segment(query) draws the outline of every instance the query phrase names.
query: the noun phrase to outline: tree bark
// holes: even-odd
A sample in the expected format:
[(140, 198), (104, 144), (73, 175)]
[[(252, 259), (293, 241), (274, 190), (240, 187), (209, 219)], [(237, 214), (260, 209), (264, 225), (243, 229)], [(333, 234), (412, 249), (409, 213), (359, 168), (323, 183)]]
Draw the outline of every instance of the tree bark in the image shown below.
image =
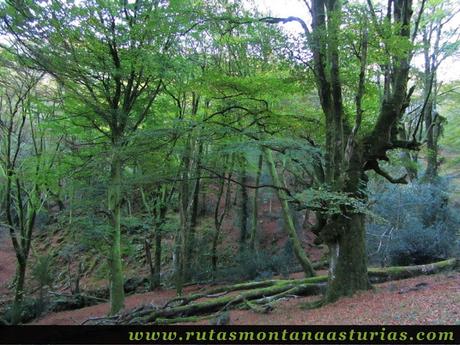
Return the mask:
[(191, 235), (191, 224), (195, 190), (197, 186), (197, 180), (192, 179), (197, 171), (198, 159), (195, 136), (191, 132), (187, 139), (186, 147), (183, 158), (182, 175), (180, 194), (180, 203), (179, 207), (180, 221), (180, 225), (176, 239), (178, 265), (176, 271), (176, 290), (178, 295), (182, 294), (183, 285), (188, 277), (191, 257), (190, 256), (191, 251), (190, 247)]
[(12, 309), (13, 313), (12, 314), (12, 321), (11, 319), (12, 324), (18, 324), (21, 320), (22, 309), (22, 305), (24, 294), (24, 288), (26, 269), (27, 260), (22, 257), (22, 255), (17, 255), (16, 279), (15, 280), (15, 296)]
[(154, 263), (153, 265), (154, 267), (152, 279), (152, 288), (154, 289), (160, 287), (161, 283), (161, 266), (162, 244), (162, 239), (161, 228), (162, 227), (158, 226), (155, 228), (154, 239)]
[(150, 275), (150, 289), (152, 290), (154, 289), (155, 271), (154, 264), (152, 259), (151, 250), (151, 242), (147, 237), (144, 241), (144, 248), (146, 260), (149, 267)]
[(252, 210), (252, 220), (249, 247), (251, 251), (256, 251), (256, 241), (258, 225), (258, 193), (260, 180), (262, 172), (263, 164), (263, 155), (262, 151), (259, 155), (257, 171), (256, 173), (255, 186), (253, 199)]
[[(231, 173), (229, 173), (227, 181), (225, 181), (225, 171), (224, 174), (224, 178), (220, 180), (219, 190), (215, 207), (214, 212), (214, 217), (215, 231), (213, 237), (211, 251), (211, 263), (213, 280), (216, 270), (217, 272), (218, 259), (217, 246), (218, 246), (220, 234), (223, 222), (227, 213), (231, 206)], [(221, 203), (222, 197), (224, 193), (224, 188), (226, 188), (225, 195), (224, 203), (222, 212), (219, 215), (219, 211), (221, 207)], [(230, 171), (233, 166), (233, 159), (231, 159)]]
[(344, 220), (342, 216), (337, 224), (332, 223), (328, 225), (341, 229), (341, 234), (336, 241), (328, 244), (330, 253), (329, 270), (329, 280), (328, 287), (325, 298), (325, 302), (332, 302), (343, 296), (352, 296), (356, 291), (369, 289), (370, 285), (367, 273), (367, 255), (365, 247), (365, 238), (364, 215), (360, 214), (353, 214), (350, 220)]
[[(438, 135), (440, 123), (437, 120), (437, 114), (435, 111), (437, 87), (437, 68), (439, 49), (439, 44), (443, 25), (439, 24), (435, 27), (431, 27), (428, 33), (426, 28), (423, 33), (424, 53), (424, 62), (425, 66), (424, 75), (424, 95), (425, 101), (424, 113), (422, 114), (425, 125), (427, 150), (427, 166), (423, 180), (427, 182), (432, 182), (436, 180), (438, 176)], [(436, 36), (433, 49), (433, 52), (430, 52), (430, 46), (433, 35)]]
[(249, 214), (248, 205), (249, 201), (248, 192), (246, 185), (248, 179), (246, 167), (246, 159), (243, 155), (241, 170), (240, 174), (239, 199), (239, 217), (240, 235), (239, 252), (242, 253), (247, 250), (248, 230), (248, 222)]
[(110, 298), (111, 304), (110, 315), (117, 314), (124, 306), (123, 272), (122, 266), (121, 251), (121, 186), (122, 164), (118, 145), (114, 145), (112, 148), (113, 152), (112, 153), (111, 172), (108, 190), (108, 206), (112, 224), (112, 237), (110, 267)]

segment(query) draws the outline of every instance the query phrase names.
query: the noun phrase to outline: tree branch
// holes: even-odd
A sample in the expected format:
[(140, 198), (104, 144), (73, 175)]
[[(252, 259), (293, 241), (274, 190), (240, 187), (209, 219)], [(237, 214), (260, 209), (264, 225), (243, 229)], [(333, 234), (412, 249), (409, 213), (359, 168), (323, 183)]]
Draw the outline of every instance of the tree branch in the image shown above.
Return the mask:
[(268, 23), (273, 24), (277, 24), (279, 23), (284, 24), (290, 22), (297, 22), (301, 25), (304, 32), (307, 36), (307, 38), (310, 38), (311, 34), (309, 29), (305, 21), (298, 17), (293, 16), (289, 16), (289, 17), (282, 18), (276, 17), (268, 17), (260, 18), (259, 21)]
[(378, 164), (376, 164), (373, 168), (374, 171), (378, 174), (382, 176), (390, 182), (394, 184), (406, 184), (408, 183), (406, 179), (407, 178), (407, 174), (401, 177), (396, 179), (389, 175), (390, 174), (380, 168)]

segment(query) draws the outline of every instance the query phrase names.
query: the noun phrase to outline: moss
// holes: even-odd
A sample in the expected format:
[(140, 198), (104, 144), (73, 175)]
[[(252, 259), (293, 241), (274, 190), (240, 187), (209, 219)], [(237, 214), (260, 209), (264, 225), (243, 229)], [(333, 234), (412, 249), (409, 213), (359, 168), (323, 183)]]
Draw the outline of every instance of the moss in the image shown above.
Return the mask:
[(408, 278), (420, 275), (425, 275), (437, 273), (441, 272), (446, 270), (455, 269), (458, 264), (458, 260), (454, 258), (434, 263), (424, 265), (406, 266), (396, 266), (384, 268), (373, 268), (369, 269), (369, 275), (371, 279), (375, 282), (381, 282), (389, 280), (396, 280)]
[(329, 279), (329, 283), (325, 298), (328, 303), (333, 302), (344, 296), (350, 296), (360, 290), (366, 290), (370, 287), (367, 270), (367, 263), (364, 236), (365, 238), (364, 219), (364, 215), (360, 214), (353, 214), (350, 219), (343, 217), (337, 218), (334, 222), (338, 227), (346, 227), (346, 235), (342, 235), (338, 241), (333, 243), (329, 243), (331, 261)]

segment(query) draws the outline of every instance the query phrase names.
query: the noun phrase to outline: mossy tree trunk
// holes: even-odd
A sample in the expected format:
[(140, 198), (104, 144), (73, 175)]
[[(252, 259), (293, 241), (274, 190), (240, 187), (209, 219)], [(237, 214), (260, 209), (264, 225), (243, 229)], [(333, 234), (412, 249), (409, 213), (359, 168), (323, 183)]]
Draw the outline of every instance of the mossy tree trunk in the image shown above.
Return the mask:
[(190, 218), (190, 231), (189, 242), (187, 252), (188, 261), (187, 259), (186, 278), (186, 280), (191, 279), (189, 274), (191, 271), (193, 263), (193, 259), (196, 253), (195, 248), (196, 238), (196, 228), (198, 224), (199, 212), (199, 202), (200, 188), (202, 188), (201, 173), (201, 162), (203, 151), (203, 143), (198, 137), (196, 140), (197, 151), (195, 154), (197, 162), (194, 165), (194, 172), (191, 173), (195, 180), (191, 182), (194, 183), (194, 189), (192, 198), (193, 198), (192, 204), (192, 208)]
[(21, 257), (20, 259), (17, 254), (17, 263), (15, 281), (15, 294), (12, 308), (12, 312), (11, 323), (14, 324), (18, 324), (21, 320), (22, 307), (22, 303), (24, 298), (24, 289), (25, 277), (27, 265), (27, 261)]
[(315, 275), (315, 272), (304, 250), (298, 237), (292, 217), (290, 208), (288, 202), (288, 197), (285, 191), (285, 186), (284, 179), (281, 174), (278, 174), (274, 160), (270, 149), (264, 149), (265, 159), (268, 165), (273, 184), (276, 189), (278, 198), (281, 204), (282, 212), (286, 231), (292, 244), (295, 255), (302, 267), (307, 277)]
[(256, 242), (258, 226), (258, 195), (260, 180), (263, 168), (263, 155), (262, 151), (259, 155), (257, 168), (255, 182), (254, 186), (255, 186), (253, 199), (252, 206), (252, 220), (251, 227), (250, 240), (249, 247), (251, 251), (256, 251)]
[(121, 310), (124, 306), (123, 270), (122, 266), (121, 249), (121, 204), (122, 200), (121, 193), (122, 169), (121, 148), (116, 140), (112, 147), (111, 168), (108, 189), (108, 207), (111, 219), (111, 223), (112, 227), (111, 232), (111, 239), (110, 272), (110, 299), (111, 305), (110, 314), (115, 314)]
[(328, 287), (325, 298), (326, 302), (332, 302), (343, 296), (352, 296), (356, 291), (369, 289), (370, 285), (367, 272), (367, 255), (365, 245), (365, 236), (364, 215), (360, 214), (352, 214), (350, 219), (345, 219), (341, 218), (337, 223), (332, 222), (328, 225), (333, 226), (341, 232), (338, 236), (335, 241), (328, 243), (329, 251), (329, 278)]
[(190, 261), (192, 251), (190, 247), (191, 243), (192, 214), (195, 198), (194, 198), (198, 180), (195, 175), (197, 172), (199, 158), (195, 133), (189, 133), (187, 139), (186, 148), (183, 157), (179, 196), (179, 204), (180, 226), (176, 238), (176, 256), (177, 261), (175, 278), (176, 282), (176, 290), (178, 295), (182, 294), (183, 285), (189, 277)]
[[(219, 189), (216, 203), (214, 211), (214, 220), (215, 230), (213, 236), (211, 247), (211, 270), (213, 277), (217, 269), (218, 257), (217, 248), (219, 241), (220, 234), (221, 228), (228, 205), (227, 204), (227, 197), (225, 203), (223, 206), (223, 210), (219, 215), (219, 211), (221, 208), (221, 203), (222, 197), (224, 193), (225, 180), (223, 177), (219, 182)], [(227, 189), (227, 195), (229, 193)], [(224, 172), (224, 177), (226, 175)]]
[(238, 221), (240, 229), (239, 252), (242, 253), (246, 251), (248, 247), (248, 239), (249, 235), (248, 230), (249, 208), (249, 201), (248, 190), (246, 186), (248, 181), (247, 170), (247, 161), (244, 153), (241, 162), (241, 169), (239, 179), (239, 208)]
[(154, 238), (154, 259), (153, 270), (151, 280), (151, 288), (154, 289), (160, 287), (161, 283), (161, 268), (162, 246), (162, 230), (163, 222), (155, 227)]

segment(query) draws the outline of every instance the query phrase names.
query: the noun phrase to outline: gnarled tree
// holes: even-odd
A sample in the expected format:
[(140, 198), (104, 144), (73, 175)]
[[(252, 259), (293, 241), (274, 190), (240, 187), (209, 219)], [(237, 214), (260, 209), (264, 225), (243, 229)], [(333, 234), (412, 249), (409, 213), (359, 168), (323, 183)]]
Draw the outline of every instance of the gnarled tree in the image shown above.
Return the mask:
[[(388, 151), (394, 149), (417, 149), (419, 145), (414, 141), (402, 141), (397, 138), (397, 127), (409, 103), (413, 89), (408, 89), (409, 72), (412, 53), (412, 45), (424, 5), (423, 0), (417, 14), (413, 16), (412, 0), (389, 0), (386, 15), (381, 21), (377, 16), (373, 2), (369, 0), (366, 8), (357, 6), (353, 14), (360, 26), (354, 30), (359, 33), (347, 48), (352, 50), (358, 66), (355, 78), (357, 82), (354, 88), (354, 117), (346, 109), (350, 107), (345, 100), (346, 87), (343, 83), (345, 70), (341, 42), (345, 41), (343, 35), (344, 17), (352, 13), (344, 10), (341, 0), (312, 0), (310, 4), (306, 0), (312, 19), (311, 28), (299, 17), (278, 18), (268, 17), (260, 20), (270, 23), (298, 22), (302, 26), (308, 47), (312, 54), (312, 63), (306, 62), (313, 71), (326, 127), (325, 158), (325, 183), (332, 192), (344, 193), (358, 201), (365, 199), (365, 189), (367, 181), (366, 171), (372, 170), (393, 183), (406, 183), (405, 177), (393, 178), (379, 166), (379, 161), (388, 161)], [(324, 215), (325, 221), (319, 232), (320, 237), (328, 245), (330, 252), (329, 282), (325, 302), (333, 301), (342, 296), (350, 295), (359, 290), (368, 289), (370, 285), (367, 272), (365, 241), (364, 215), (360, 210), (348, 205), (340, 205), (341, 213)], [(366, 87), (372, 67), (368, 61), (369, 39), (370, 32), (387, 55), (380, 63), (384, 70), (385, 85), (384, 96), (378, 114), (367, 114), (363, 104), (366, 93)], [(350, 3), (346, 9), (352, 8)], [(364, 121), (367, 128), (363, 128)]]

